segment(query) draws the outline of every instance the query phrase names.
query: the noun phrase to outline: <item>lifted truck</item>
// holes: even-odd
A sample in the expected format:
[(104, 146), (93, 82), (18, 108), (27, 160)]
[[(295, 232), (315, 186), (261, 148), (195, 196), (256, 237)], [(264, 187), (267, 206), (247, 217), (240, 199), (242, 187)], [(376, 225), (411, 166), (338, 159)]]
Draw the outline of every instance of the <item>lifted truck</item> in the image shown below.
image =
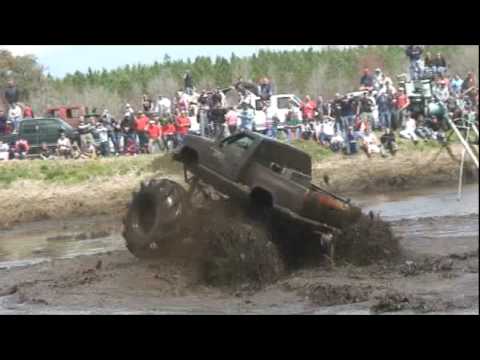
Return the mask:
[(197, 190), (213, 187), (218, 193), (246, 209), (254, 210), (254, 214), (263, 214), (261, 219), (270, 219), (271, 225), (290, 223), (300, 232), (296, 239), (301, 242), (306, 237), (317, 239), (327, 253), (333, 258), (333, 240), (343, 227), (356, 221), (361, 215), (361, 209), (350, 204), (350, 201), (330, 193), (311, 183), (311, 159), (309, 155), (293, 147), (253, 132), (246, 131), (220, 140), (214, 140), (194, 135), (187, 135), (183, 144), (175, 150), (174, 159), (183, 163), (184, 167), (185, 182), (191, 186), (188, 193), (177, 183), (165, 179), (143, 184), (139, 192), (134, 195), (124, 222), (124, 236), (129, 250), (138, 257), (147, 256), (149, 249), (156, 250), (163, 240), (180, 238), (194, 214), (190, 200), (193, 193)]

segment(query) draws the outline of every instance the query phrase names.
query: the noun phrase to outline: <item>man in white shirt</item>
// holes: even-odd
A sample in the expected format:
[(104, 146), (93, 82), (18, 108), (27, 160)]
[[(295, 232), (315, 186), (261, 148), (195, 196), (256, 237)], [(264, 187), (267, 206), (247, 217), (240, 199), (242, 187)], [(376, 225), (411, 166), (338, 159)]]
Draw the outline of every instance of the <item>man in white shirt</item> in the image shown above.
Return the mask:
[(16, 132), (18, 131), (19, 125), (22, 120), (22, 112), (23, 114), (21, 107), (17, 104), (12, 104), (12, 106), (10, 107), (8, 115), (10, 120), (11, 121), (13, 126), (13, 130)]
[(400, 131), (399, 135), (404, 138), (411, 140), (415, 143), (417, 143), (418, 139), (418, 138), (415, 132), (416, 128), (416, 123), (415, 119), (411, 117), (411, 114), (410, 114), (407, 121), (406, 120), (405, 129), (401, 131)]

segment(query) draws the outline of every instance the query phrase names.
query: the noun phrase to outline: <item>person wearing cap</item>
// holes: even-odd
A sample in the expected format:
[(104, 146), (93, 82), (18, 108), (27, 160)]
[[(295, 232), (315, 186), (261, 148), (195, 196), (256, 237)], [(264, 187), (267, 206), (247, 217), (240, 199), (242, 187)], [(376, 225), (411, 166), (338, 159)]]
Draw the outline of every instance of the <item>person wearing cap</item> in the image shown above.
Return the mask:
[(162, 130), (161, 125), (160, 127), (158, 123), (159, 119), (157, 116), (155, 119), (150, 120), (146, 127), (146, 131), (148, 134), (149, 138), (148, 149), (149, 153), (154, 153), (163, 149), (162, 138)]
[(406, 110), (410, 104), (410, 101), (407, 95), (406, 95), (403, 87), (400, 87), (396, 96), (394, 99), (394, 102), (396, 111), (396, 115), (397, 127), (402, 128), (404, 127), (405, 123)]

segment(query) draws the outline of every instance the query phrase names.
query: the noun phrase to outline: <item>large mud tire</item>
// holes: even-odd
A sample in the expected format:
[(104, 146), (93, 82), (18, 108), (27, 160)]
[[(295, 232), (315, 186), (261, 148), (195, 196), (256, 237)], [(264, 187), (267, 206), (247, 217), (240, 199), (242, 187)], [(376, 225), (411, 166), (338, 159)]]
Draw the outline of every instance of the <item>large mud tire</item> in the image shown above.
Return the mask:
[(137, 257), (142, 258), (149, 258), (161, 256), (162, 249), (168, 242), (177, 238), (186, 230), (183, 226), (184, 220), (188, 215), (189, 211), (185, 189), (177, 183), (167, 179), (161, 179), (159, 180), (152, 180), (146, 184), (142, 184), (141, 188), (138, 192), (134, 193), (125, 218), (123, 235), (126, 241), (126, 246), (129, 251)]
[(228, 217), (228, 211), (216, 215), (206, 227), (204, 234), (206, 242), (205, 258), (204, 263), (205, 279), (208, 284), (216, 286), (233, 288), (246, 285), (250, 288), (259, 288), (278, 279), (284, 272), (283, 260), (277, 246), (272, 242), (272, 238), (267, 226), (259, 222), (252, 221), (248, 217), (236, 215), (232, 217)]

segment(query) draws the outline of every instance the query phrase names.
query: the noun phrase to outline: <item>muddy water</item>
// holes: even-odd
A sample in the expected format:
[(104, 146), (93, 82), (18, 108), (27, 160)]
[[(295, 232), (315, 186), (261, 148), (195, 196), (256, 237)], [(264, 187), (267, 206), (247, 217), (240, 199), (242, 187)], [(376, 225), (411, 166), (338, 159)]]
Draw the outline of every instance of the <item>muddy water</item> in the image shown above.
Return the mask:
[[(392, 222), (395, 230), (403, 238), (404, 246), (408, 247), (412, 241), (416, 241), (415, 248), (431, 252), (430, 243), (432, 239), (436, 239), (438, 244), (437, 250), (441, 254), (452, 250), (452, 246), (465, 250), (471, 242), (467, 240), (474, 236), (478, 237), (478, 216), (479, 206), (477, 185), (464, 186), (462, 201), (457, 201), (456, 188), (436, 188), (402, 192), (392, 192), (384, 194), (355, 195), (352, 200), (363, 207), (365, 211), (372, 211), (379, 214), (386, 220)], [(21, 225), (13, 229), (0, 231), (0, 268), (6, 268), (31, 265), (40, 262), (61, 258), (69, 258), (81, 255), (87, 255), (124, 249), (124, 243), (120, 233), (121, 227), (116, 217), (97, 217), (63, 221), (46, 221)], [(427, 217), (433, 220), (417, 223), (416, 219)], [(443, 221), (435, 221), (434, 217), (442, 217)], [(456, 241), (452, 243), (451, 237), (455, 237)]]
[(26, 266), (53, 259), (66, 258), (112, 251), (124, 248), (120, 235), (121, 229), (117, 219), (110, 217), (96, 217), (92, 219), (85, 218), (66, 221), (46, 221), (20, 225), (10, 230), (0, 230), (0, 268), (6, 268)]

